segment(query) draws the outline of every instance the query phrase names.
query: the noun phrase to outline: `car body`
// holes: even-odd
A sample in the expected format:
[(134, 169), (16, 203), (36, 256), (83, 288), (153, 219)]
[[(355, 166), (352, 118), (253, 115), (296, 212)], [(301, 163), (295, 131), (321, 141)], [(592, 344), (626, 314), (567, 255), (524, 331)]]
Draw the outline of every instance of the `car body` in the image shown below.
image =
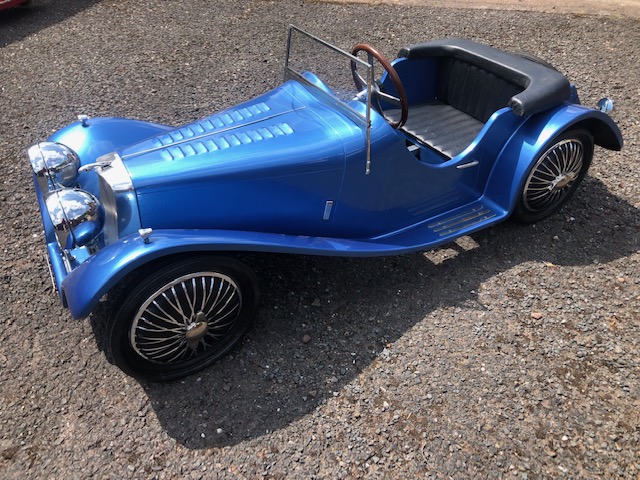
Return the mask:
[[(358, 44), (350, 54), (295, 27), (290, 26), (284, 84), (257, 97), (184, 126), (174, 127), (127, 119), (82, 117), (29, 150), (54, 282), (62, 300), (76, 319), (89, 315), (106, 294), (116, 299), (105, 321), (109, 353), (117, 365), (134, 376), (160, 381), (180, 378), (214, 362), (239, 340), (256, 314), (258, 294), (255, 277), (233, 254), (245, 251), (344, 256), (394, 255), (432, 248), (511, 217), (529, 224), (542, 219), (562, 206), (586, 174), (595, 144), (615, 151), (622, 148), (621, 132), (605, 112), (580, 105), (576, 89), (561, 73), (539, 59), (512, 54), (464, 39), (448, 39), (406, 46), (391, 63), (370, 45)], [(373, 66), (380, 64), (384, 71), (377, 78)]]
[(30, 3), (30, 0), (0, 0), (0, 10), (23, 5)]

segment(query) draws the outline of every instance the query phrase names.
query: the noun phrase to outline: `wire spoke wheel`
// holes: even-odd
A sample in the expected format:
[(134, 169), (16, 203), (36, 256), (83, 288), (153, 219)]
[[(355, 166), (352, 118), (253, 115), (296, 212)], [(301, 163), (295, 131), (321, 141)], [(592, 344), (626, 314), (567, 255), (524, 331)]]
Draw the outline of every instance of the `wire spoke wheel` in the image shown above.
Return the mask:
[(526, 208), (533, 212), (542, 211), (559, 202), (570, 192), (572, 182), (577, 179), (583, 166), (584, 150), (583, 144), (578, 139), (568, 139), (556, 144), (542, 156), (533, 169), (528, 179), (523, 192), (523, 202)]
[(237, 320), (242, 307), (242, 297), (237, 285), (230, 277), (214, 272), (201, 272), (181, 277), (159, 289), (141, 306), (132, 323), (130, 333), (130, 341), (133, 348), (139, 355), (152, 362), (164, 364), (169, 364), (192, 358), (212, 347), (231, 329)]
[(590, 164), (593, 151), (593, 139), (586, 131), (576, 130), (560, 136), (551, 142), (552, 146), (545, 150), (535, 162), (527, 177), (514, 214), (515, 219), (524, 223), (532, 223), (548, 216), (560, 208), (572, 195), (584, 176)]
[(229, 352), (239, 341), (252, 324), (257, 312), (258, 302), (257, 280), (251, 270), (244, 264), (232, 258), (212, 256), (198, 256), (185, 259), (170, 260), (140, 273), (136, 278), (136, 285), (114, 301), (119, 308), (112, 323), (107, 347), (114, 363), (127, 373), (135, 377), (152, 381), (165, 381), (179, 379), (205, 368)]

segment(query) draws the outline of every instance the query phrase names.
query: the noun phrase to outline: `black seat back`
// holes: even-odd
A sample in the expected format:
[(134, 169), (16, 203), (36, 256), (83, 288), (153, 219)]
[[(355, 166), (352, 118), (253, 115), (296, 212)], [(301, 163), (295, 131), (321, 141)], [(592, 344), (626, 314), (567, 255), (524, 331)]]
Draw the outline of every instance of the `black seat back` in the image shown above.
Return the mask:
[(523, 88), (502, 78), (484, 69), (457, 58), (443, 57), (440, 64), (436, 94), (439, 100), (463, 112), (485, 124), (494, 112), (508, 105), (511, 98), (521, 92)]
[(442, 101), (485, 121), (493, 112), (486, 114), (495, 106), (504, 106), (504, 98), (511, 94), (506, 103), (518, 116), (529, 116), (557, 106), (569, 98), (571, 94), (570, 85), (566, 77), (551, 67), (524, 57), (465, 39), (446, 39), (411, 45), (400, 50), (397, 56), (412, 59), (432, 57), (441, 57), (443, 62), (443, 77), (440, 82)]

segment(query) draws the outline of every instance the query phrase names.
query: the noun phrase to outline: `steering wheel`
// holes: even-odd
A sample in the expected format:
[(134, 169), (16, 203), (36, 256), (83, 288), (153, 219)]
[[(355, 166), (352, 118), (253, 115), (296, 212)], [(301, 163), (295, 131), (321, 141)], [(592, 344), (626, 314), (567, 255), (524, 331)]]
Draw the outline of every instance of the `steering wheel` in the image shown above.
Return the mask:
[[(392, 128), (398, 128), (405, 124), (408, 117), (408, 101), (406, 92), (398, 74), (391, 64), (379, 51), (369, 44), (359, 43), (353, 47), (351, 54), (355, 56), (362, 51), (367, 52), (368, 62), (373, 66), (374, 57), (382, 66), (390, 78), (398, 95), (396, 96), (390, 94), (383, 91), (381, 85), (377, 82), (373, 82), (372, 96), (371, 100), (375, 103), (374, 107), (387, 121)], [(399, 121), (390, 117), (385, 114), (380, 101), (382, 100), (400, 108), (401, 113)], [(364, 89), (368, 83), (358, 72), (356, 63), (352, 61), (351, 66), (352, 73), (356, 88), (360, 91)]]

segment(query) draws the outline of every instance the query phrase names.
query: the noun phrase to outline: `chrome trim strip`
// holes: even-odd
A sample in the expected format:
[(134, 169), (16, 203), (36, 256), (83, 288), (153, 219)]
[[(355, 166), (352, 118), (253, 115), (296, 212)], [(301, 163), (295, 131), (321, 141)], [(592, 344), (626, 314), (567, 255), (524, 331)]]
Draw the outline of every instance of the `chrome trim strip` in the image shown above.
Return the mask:
[(448, 217), (443, 220), (438, 221), (427, 225), (427, 227), (432, 229), (439, 226), (448, 224), (453, 222), (464, 217), (465, 217), (471, 213), (477, 212), (483, 209), (483, 206), (476, 206), (476, 207), (454, 216)]
[(288, 59), (290, 43), (290, 39), (292, 30), (294, 30), (312, 39), (334, 51), (342, 55), (349, 57), (349, 59), (354, 61), (360, 64), (367, 69), (372, 68), (370, 64), (359, 58), (354, 56), (348, 52), (333, 45), (306, 31), (299, 28), (294, 25), (290, 24), (289, 29), (289, 40), (287, 46), (287, 62), (284, 67), (288, 67)]
[(44, 258), (45, 256), (45, 261), (48, 269), (50, 280), (51, 281), (54, 292), (57, 292), (58, 290), (50, 259), (48, 255), (48, 254), (45, 253)]
[(469, 223), (465, 223), (457, 226), (459, 228), (450, 228), (449, 230), (441, 231), (438, 234), (442, 237), (461, 230), (465, 228), (468, 228), (481, 223), (487, 220), (496, 216), (495, 212), (490, 213), (492, 214), (483, 215), (479, 217), (474, 221)]
[(428, 226), (434, 233), (438, 233), (441, 237), (446, 236), (478, 224), (496, 216), (497, 213), (483, 206), (478, 206), (465, 212), (428, 225)]
[(479, 163), (479, 161), (475, 160), (474, 161), (464, 164), (459, 165), (455, 168), (460, 169), (464, 169), (473, 167), (478, 165)]
[(106, 167), (110, 165), (111, 164), (111, 160), (105, 160), (107, 161), (96, 162), (84, 165), (80, 167), (79, 172), (84, 172), (93, 170)]
[(328, 200), (325, 205), (325, 208), (323, 216), (323, 220), (329, 220), (332, 210), (334, 203), (334, 201), (330, 200)]
[(366, 120), (366, 161), (365, 174), (369, 176), (371, 169), (371, 99), (373, 91), (373, 84), (374, 80), (373, 75), (373, 67), (371, 64), (369, 70), (370, 75), (369, 82), (367, 86)]
[(117, 204), (117, 194), (122, 193), (133, 192), (134, 188), (129, 174), (121, 158), (116, 152), (97, 158), (97, 163), (102, 163), (110, 160), (109, 165), (104, 167), (98, 171), (98, 178), (100, 189), (100, 199), (104, 209), (105, 217), (103, 233), (105, 246), (119, 239), (119, 234)]

